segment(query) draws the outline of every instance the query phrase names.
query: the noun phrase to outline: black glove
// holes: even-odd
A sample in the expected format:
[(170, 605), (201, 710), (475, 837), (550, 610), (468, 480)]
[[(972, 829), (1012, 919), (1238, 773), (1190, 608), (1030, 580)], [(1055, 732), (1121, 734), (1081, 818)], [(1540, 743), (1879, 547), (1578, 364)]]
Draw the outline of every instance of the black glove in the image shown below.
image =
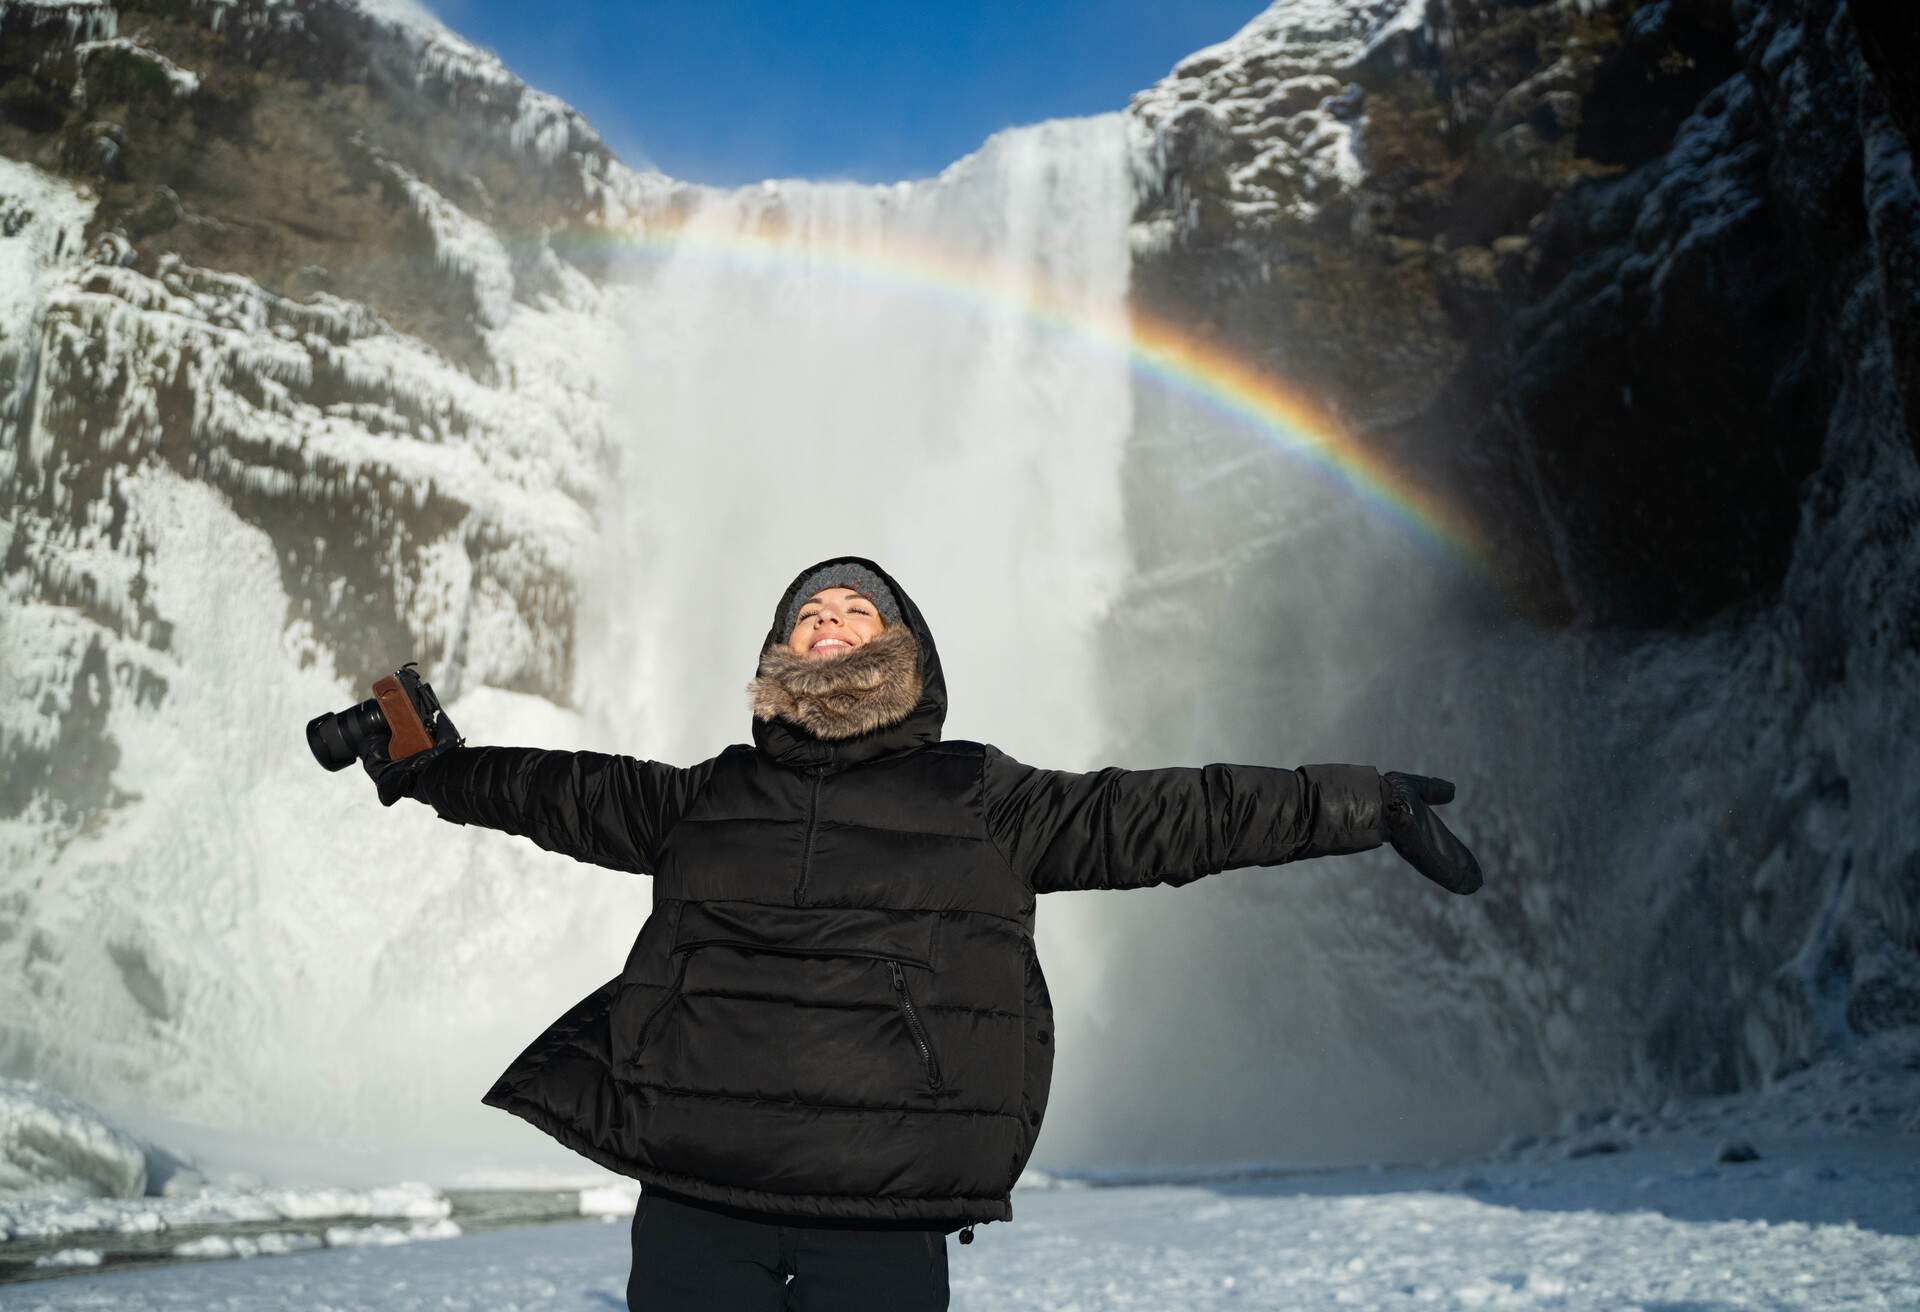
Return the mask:
[(363, 742), (359, 756), (366, 773), (374, 780), (381, 804), (390, 807), (403, 797), (411, 796), (416, 776), (428, 761), (465, 742), (443, 709), (435, 714), (429, 727), (434, 739), (434, 746), (396, 762), (388, 757), (390, 734), (374, 735)]
[(1455, 794), (1454, 784), (1445, 779), (1395, 771), (1382, 773), (1386, 836), (1396, 852), (1423, 875), (1454, 894), (1471, 894), (1482, 886), (1482, 873), (1474, 856), (1428, 807), (1451, 801)]

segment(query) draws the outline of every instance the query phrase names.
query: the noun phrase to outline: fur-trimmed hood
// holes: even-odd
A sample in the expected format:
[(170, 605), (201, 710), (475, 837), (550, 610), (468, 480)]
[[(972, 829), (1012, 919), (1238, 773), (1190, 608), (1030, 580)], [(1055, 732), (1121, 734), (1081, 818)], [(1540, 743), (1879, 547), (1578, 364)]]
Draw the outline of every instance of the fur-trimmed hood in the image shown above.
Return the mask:
[(824, 740), (847, 739), (900, 721), (918, 704), (921, 690), (917, 643), (910, 629), (900, 623), (840, 656), (817, 658), (795, 654), (784, 642), (771, 645), (762, 653), (758, 674), (748, 687), (753, 715), (762, 720), (782, 716)]
[[(922, 615), (907, 592), (874, 561), (856, 557), (838, 557), (799, 570), (780, 597), (748, 691), (755, 745), (784, 763), (799, 766), (848, 764), (938, 741), (946, 709), (946, 694), (936, 647)], [(795, 591), (803, 581), (827, 565), (855, 562), (876, 574), (892, 592), (902, 616), (873, 639), (840, 657), (812, 658), (798, 655), (785, 645), (789, 636), (782, 623)]]

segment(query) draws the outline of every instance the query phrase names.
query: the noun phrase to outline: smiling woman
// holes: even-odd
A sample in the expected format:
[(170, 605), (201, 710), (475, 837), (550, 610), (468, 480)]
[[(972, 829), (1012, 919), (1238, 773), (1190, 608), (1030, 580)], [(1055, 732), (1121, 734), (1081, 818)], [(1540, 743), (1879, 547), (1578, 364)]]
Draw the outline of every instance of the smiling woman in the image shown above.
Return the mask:
[(832, 656), (853, 650), (884, 631), (885, 624), (871, 600), (853, 588), (831, 587), (814, 594), (802, 608), (788, 640), (789, 649), (802, 656)]
[(898, 601), (882, 579), (854, 563), (843, 561), (814, 572), (797, 585), (783, 615), (789, 631), (784, 646), (770, 638), (748, 692), (755, 714), (766, 720), (778, 716), (801, 724), (818, 738), (831, 741), (855, 737), (901, 718), (917, 703), (922, 691), (918, 645), (909, 626), (901, 623)]
[(944, 1234), (1014, 1217), (1010, 1193), (1031, 1158), (1051, 1091), (1053, 1007), (1033, 936), (1039, 893), (1183, 885), (1217, 871), (1371, 850), (1385, 843), (1455, 893), (1479, 886), (1479, 868), (1426, 807), (1452, 798), (1451, 783), (1336, 762), (1287, 768), (1237, 764), (1066, 772), (1027, 766), (988, 743), (942, 738), (948, 696), (934, 636), (911, 596), (872, 559), (839, 556), (800, 571), (775, 605), (750, 689), (753, 739), (687, 768), (621, 754), (454, 745), (409, 779), (410, 793), (448, 820), (525, 834), (547, 850), (655, 877), (655, 902), (622, 972), (573, 1007), (522, 1053), (484, 1098), (645, 1187), (634, 1218), (630, 1308), (853, 1306), (936, 1312), (950, 1305)]

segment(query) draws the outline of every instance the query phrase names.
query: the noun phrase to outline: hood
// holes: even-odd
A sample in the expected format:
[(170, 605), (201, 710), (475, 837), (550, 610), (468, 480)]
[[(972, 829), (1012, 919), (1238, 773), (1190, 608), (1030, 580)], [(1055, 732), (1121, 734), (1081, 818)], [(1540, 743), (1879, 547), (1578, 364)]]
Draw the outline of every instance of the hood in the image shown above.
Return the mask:
[(846, 765), (939, 742), (947, 704), (944, 681), (934, 639), (913, 599), (890, 574), (869, 558), (842, 556), (819, 561), (796, 572), (774, 606), (768, 633), (755, 657), (755, 678), (759, 676), (759, 657), (772, 645), (784, 645), (788, 635), (783, 622), (787, 607), (802, 582), (816, 571), (833, 564), (855, 563), (873, 572), (889, 587), (901, 611), (901, 621), (911, 632), (917, 644), (921, 690), (916, 704), (901, 720), (855, 736), (827, 742), (787, 718), (752, 719), (752, 736), (757, 747), (781, 762), (796, 767)]

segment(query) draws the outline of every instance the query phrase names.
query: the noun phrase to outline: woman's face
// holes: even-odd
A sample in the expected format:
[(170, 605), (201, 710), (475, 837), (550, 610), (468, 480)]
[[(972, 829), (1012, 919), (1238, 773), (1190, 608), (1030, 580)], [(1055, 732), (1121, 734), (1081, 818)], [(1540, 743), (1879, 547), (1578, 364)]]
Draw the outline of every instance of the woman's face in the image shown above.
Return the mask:
[(871, 601), (850, 588), (830, 587), (815, 593), (800, 609), (787, 645), (796, 654), (814, 659), (829, 658), (843, 654), (863, 644), (884, 630), (885, 624)]

